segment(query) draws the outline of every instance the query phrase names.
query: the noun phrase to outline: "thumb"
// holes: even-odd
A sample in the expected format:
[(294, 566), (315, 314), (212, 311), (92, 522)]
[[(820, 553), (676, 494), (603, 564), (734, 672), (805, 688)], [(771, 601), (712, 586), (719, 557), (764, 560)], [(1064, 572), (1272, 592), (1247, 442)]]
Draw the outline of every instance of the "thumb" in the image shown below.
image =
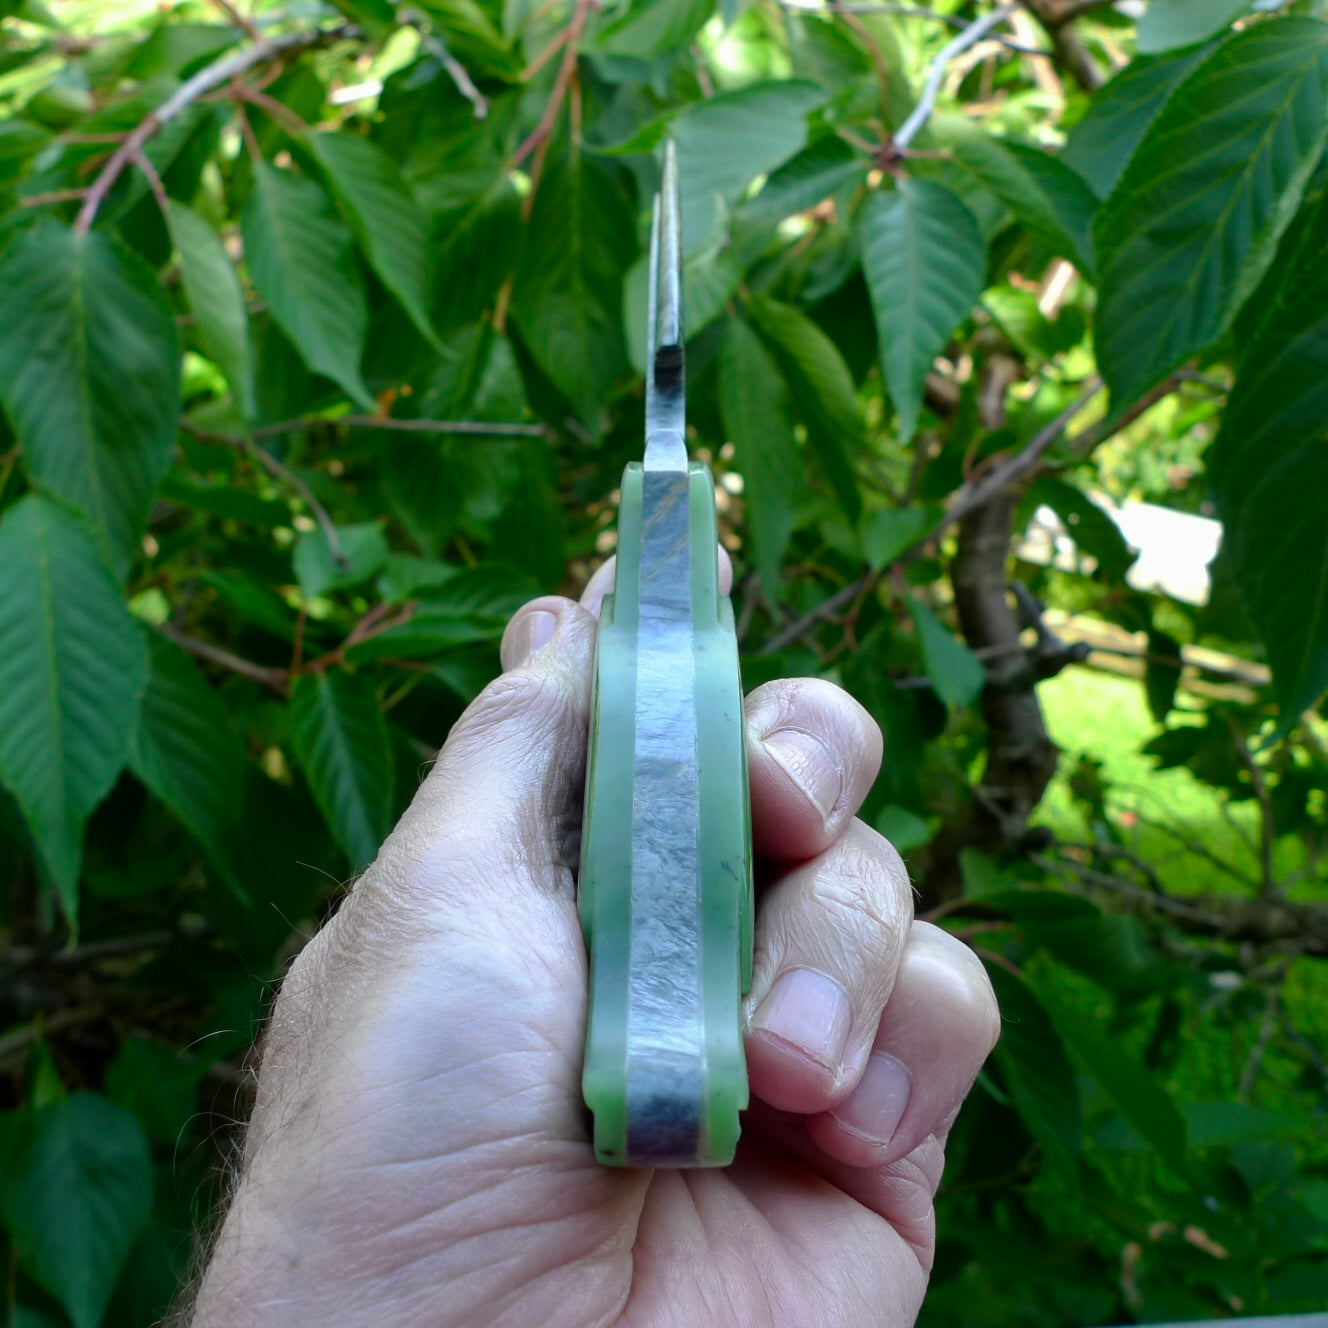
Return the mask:
[(519, 611), (508, 626), (500, 649), (505, 672), (484, 689), (456, 723), (430, 774), (386, 844), (371, 874), (406, 887), (415, 906), (457, 902), (457, 891), (486, 905), (533, 888), (571, 897), (581, 818), (595, 632), (594, 617), (571, 600), (550, 596), (534, 600)]

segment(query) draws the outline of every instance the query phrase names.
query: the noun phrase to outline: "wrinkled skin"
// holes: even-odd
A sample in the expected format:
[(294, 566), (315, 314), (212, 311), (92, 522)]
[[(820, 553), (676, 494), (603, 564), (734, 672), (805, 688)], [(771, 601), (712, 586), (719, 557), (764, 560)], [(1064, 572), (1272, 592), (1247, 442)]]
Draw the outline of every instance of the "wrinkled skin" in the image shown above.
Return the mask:
[(376, 862), (290, 968), (272, 1016), (238, 1187), (198, 1294), (197, 1328), (275, 1325), (532, 1328), (912, 1325), (934, 1253), (933, 1204), (948, 1130), (999, 1030), (995, 1002), (981, 965), (961, 943), (911, 916), (912, 894), (897, 853), (854, 816), (881, 762), (881, 736), (862, 708), (831, 684), (807, 679), (765, 685), (748, 698), (747, 719), (758, 890), (755, 976), (744, 1014), (752, 1099), (735, 1165), (723, 1170), (632, 1172), (597, 1166), (578, 1087), (588, 979), (574, 896), (595, 613), (606, 583), (599, 577), (581, 603), (539, 599), (515, 617), (502, 644), (506, 672), (471, 705)]

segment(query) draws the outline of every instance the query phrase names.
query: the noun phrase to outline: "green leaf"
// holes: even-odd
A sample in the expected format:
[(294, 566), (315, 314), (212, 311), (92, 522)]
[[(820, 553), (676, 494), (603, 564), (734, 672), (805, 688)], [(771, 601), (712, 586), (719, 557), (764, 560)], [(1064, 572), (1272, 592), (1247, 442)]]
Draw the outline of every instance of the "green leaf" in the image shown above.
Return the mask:
[(1115, 521), (1091, 498), (1075, 485), (1053, 477), (1040, 477), (1027, 490), (1027, 501), (1031, 506), (1044, 504), (1053, 510), (1080, 551), (1096, 560), (1099, 570), (1109, 582), (1120, 584), (1137, 556), (1126, 541)]
[(505, 43), (480, 4), (473, 0), (422, 0), (419, 5), (438, 26), (447, 47), (466, 68), (492, 74), (502, 78), (514, 79), (521, 69), (523, 63), (517, 54)]
[(763, 297), (752, 297), (748, 304), (749, 315), (775, 355), (813, 449), (843, 511), (855, 524), (861, 512), (861, 497), (850, 459), (865, 446), (865, 418), (849, 369), (834, 342), (810, 318), (792, 306)]
[(1143, 1138), (1174, 1171), (1183, 1172), (1185, 1164), (1186, 1126), (1180, 1110), (1146, 1068), (1112, 1038), (1092, 1026), (1080, 1009), (1071, 1007), (1043, 992), (1042, 1001), (1073, 1060), (1096, 1082), (1130, 1126)]
[(310, 369), (332, 380), (366, 411), (377, 407), (362, 378), (359, 367), (368, 324), (368, 310), (363, 280), (352, 251), (351, 232), (337, 216), (324, 192), (314, 182), (260, 160), (254, 164), (254, 189), (245, 204), (240, 221), (246, 260), (255, 288), (267, 303), (272, 315)]
[(7, 1183), (5, 1217), (19, 1261), (32, 1278), (58, 1300), (76, 1328), (98, 1328), (119, 1272), (152, 1211), (153, 1173), (147, 1140), (133, 1115), (96, 1095), (82, 1092), (47, 1108), (40, 1117), (37, 1136)]
[(924, 668), (938, 696), (952, 707), (963, 708), (976, 700), (985, 685), (986, 675), (982, 664), (969, 648), (948, 630), (927, 605), (910, 595), (908, 605), (918, 637)]
[(1321, 248), (1309, 254), (1288, 301), (1280, 304), (1267, 316), (1243, 358), (1210, 459), (1210, 478), (1224, 530), (1223, 559), (1228, 561), (1251, 619), (1265, 646), (1284, 723), (1292, 723), (1328, 689), (1328, 528), (1318, 496), (1328, 492), (1328, 270)]
[(1072, 261), (1086, 276), (1093, 277), (1094, 261), (1091, 229), (1098, 200), (1084, 180), (1055, 156), (1032, 145), (997, 138), (975, 129), (960, 135), (952, 145), (952, 153), (961, 164), (991, 189), (1020, 221), (1060, 255)]
[(873, 571), (880, 571), (918, 543), (937, 523), (940, 513), (933, 509), (922, 507), (911, 507), (903, 509), (881, 509), (864, 515), (859, 527), (859, 538), (866, 561)]
[(1252, 7), (1253, 0), (1150, 0), (1136, 31), (1136, 47), (1141, 54), (1154, 54), (1199, 43), (1223, 30)]
[(771, 224), (791, 215), (809, 210), (840, 190), (866, 177), (867, 163), (845, 141), (834, 134), (828, 134), (814, 141), (770, 175), (754, 198), (742, 205), (741, 216), (748, 221)]
[(230, 384), (236, 404), (246, 420), (252, 420), (255, 412), (252, 354), (244, 293), (237, 273), (217, 233), (201, 217), (181, 203), (172, 200), (170, 211), (171, 228), (180, 263), (181, 281), (204, 346)]
[(710, 16), (713, 7), (712, 0), (652, 0), (648, 3), (636, 3), (627, 8), (621, 18), (605, 27), (595, 43), (596, 47), (607, 54), (648, 61), (689, 44)]
[(675, 119), (672, 131), (678, 158), (684, 248), (689, 252), (704, 245), (715, 229), (716, 218), (735, 203), (746, 186), (759, 175), (769, 173), (803, 147), (807, 137), (807, 115), (825, 96), (815, 84), (795, 81), (757, 83), (694, 103)]
[(238, 829), (245, 778), (245, 753), (227, 707), (190, 658), (178, 647), (154, 632), (149, 635), (151, 672), (130, 745), (128, 764), (134, 775), (164, 803), (197, 840), (229, 886), (244, 895), (244, 886), (234, 871), (231, 839)]
[(932, 837), (932, 831), (926, 820), (906, 808), (893, 804), (887, 804), (878, 814), (874, 822), (874, 827), (878, 833), (885, 837), (900, 854), (904, 855), (927, 844)]
[(1191, 355), (1205, 349), (1221, 337), (1267, 267), (1328, 139), (1328, 25), (1307, 18), (1257, 24), (1228, 40), (1179, 87), (1148, 132), (1094, 226), (1100, 274), (1097, 332), (1098, 360), (1118, 407), (1132, 402)]
[(121, 575), (127, 570), (146, 522), (155, 486), (169, 465), (179, 404), (179, 338), (174, 319), (154, 278), (138, 259), (101, 231), (84, 236), (48, 221), (17, 237), (0, 254), (0, 288), (5, 292), (5, 317), (0, 320), (0, 396), (21, 445), (26, 468), (35, 485), (67, 500), (90, 517), (105, 557)]
[(926, 375), (960, 322), (968, 315), (980, 294), (985, 271), (985, 245), (972, 214), (952, 192), (928, 180), (903, 179), (894, 192), (876, 192), (862, 211), (860, 238), (863, 271), (869, 287), (886, 385), (898, 416), (898, 433), (904, 441), (916, 432)]
[(1168, 633), (1155, 629), (1148, 632), (1147, 649), (1148, 656), (1145, 668), (1145, 692), (1150, 712), (1155, 722), (1164, 723), (1173, 707), (1181, 673), (1182, 656), (1180, 643)]
[(1085, 116), (1070, 130), (1062, 156), (1063, 162), (1086, 180), (1098, 199), (1108, 198), (1147, 130), (1180, 84), (1210, 52), (1211, 48), (1201, 48), (1172, 56), (1135, 59), (1097, 92)]
[(994, 1054), (1010, 1097), (1029, 1131), (1047, 1151), (1073, 1156), (1080, 1152), (1082, 1127), (1079, 1089), (1064, 1046), (1042, 1003), (1024, 980), (1001, 965), (991, 964), (987, 968), (1002, 1014), (1002, 1032)]
[(0, 780), (17, 801), (72, 925), (77, 918), (82, 832), (86, 818), (108, 792), (127, 756), (139, 701), (148, 680), (148, 657), (143, 637), (101, 561), (91, 535), (75, 517), (43, 496), (30, 495), (8, 510), (0, 524)]
[(309, 598), (362, 583), (374, 575), (384, 564), (388, 555), (387, 539), (380, 524), (371, 522), (336, 527), (341, 557), (335, 554), (322, 526), (300, 537), (294, 552), (294, 570), (303, 594)]
[(294, 750), (329, 829), (357, 870), (372, 862), (390, 827), (393, 804), (393, 765), (386, 726), (373, 685), (362, 676), (338, 670), (302, 675), (292, 689), (291, 712)]
[(719, 403), (724, 429), (735, 450), (735, 468), (743, 476), (746, 511), (751, 534), (753, 564), (759, 576), (762, 592), (770, 603), (777, 603), (781, 589), (780, 569), (795, 523), (795, 510), (805, 482), (793, 424), (789, 394), (777, 364), (760, 339), (746, 322), (735, 317), (726, 324), (719, 352)]
[(612, 381), (627, 365), (620, 318), (622, 303), (622, 272), (636, 252), (635, 235), (619, 189), (599, 167), (583, 159), (571, 164), (549, 163), (541, 181), (527, 231), (526, 245), (512, 295), (512, 312), (522, 336), (538, 366), (569, 401), (583, 422), (594, 427)]
[(392, 158), (369, 139), (350, 133), (314, 133), (305, 139), (348, 218), (353, 233), (371, 268), (400, 304), (422, 336), (437, 349), (443, 349), (427, 312), (434, 279), (424, 218)]
[(125, 1041), (106, 1072), (106, 1094), (114, 1104), (131, 1112), (152, 1139), (174, 1145), (197, 1108), (198, 1086), (208, 1067), (208, 1061), (150, 1038), (132, 1037)]

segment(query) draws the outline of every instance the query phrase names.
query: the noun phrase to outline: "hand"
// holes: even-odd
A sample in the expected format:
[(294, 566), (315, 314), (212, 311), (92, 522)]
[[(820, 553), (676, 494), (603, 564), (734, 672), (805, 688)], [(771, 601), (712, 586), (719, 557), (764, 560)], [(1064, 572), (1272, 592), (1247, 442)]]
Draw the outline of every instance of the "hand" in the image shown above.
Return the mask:
[(583, 1328), (610, 1324), (905, 1328), (918, 1312), (934, 1250), (933, 1207), (947, 1133), (998, 1031), (997, 1007), (982, 966), (962, 943), (912, 916), (912, 894), (898, 854), (854, 816), (881, 763), (881, 734), (863, 709), (832, 684), (804, 678), (759, 687), (746, 702), (754, 841), (759, 857), (754, 980), (744, 1013), (752, 1102), (734, 1166), (723, 1170), (632, 1172), (597, 1166), (579, 1088), (588, 978), (574, 895), (595, 623), (604, 577), (578, 603), (537, 599), (512, 619), (503, 642), (504, 673), (466, 711), (405, 815), (340, 910), (292, 964), (273, 1012), (236, 1192), (201, 1287), (194, 1322), (201, 1328), (265, 1325)]

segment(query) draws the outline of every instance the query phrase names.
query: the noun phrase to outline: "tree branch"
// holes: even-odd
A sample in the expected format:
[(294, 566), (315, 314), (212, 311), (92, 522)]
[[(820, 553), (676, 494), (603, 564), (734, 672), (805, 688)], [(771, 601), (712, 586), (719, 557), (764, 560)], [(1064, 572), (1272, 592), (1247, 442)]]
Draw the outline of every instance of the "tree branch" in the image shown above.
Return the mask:
[[(827, 0), (824, 4), (819, 0), (778, 0), (780, 7), (790, 14), (817, 15), (828, 13), (849, 14), (877, 14), (890, 15), (940, 23), (955, 29), (964, 29), (967, 21), (956, 15), (944, 14), (925, 8), (909, 4), (875, 3), (863, 0)], [(1022, 54), (1050, 58), (1052, 52), (1036, 47), (1027, 46), (998, 34), (992, 33), (990, 38), (1009, 50)]]
[(919, 102), (893, 137), (896, 150), (904, 150), (925, 124), (935, 107), (949, 62), (980, 40), (988, 31), (1009, 19), (1018, 8), (1018, 4), (1010, 3), (971, 22), (940, 50), (932, 60)]
[(84, 235), (90, 230), (100, 207), (127, 165), (134, 161), (148, 141), (168, 123), (208, 92), (256, 65), (292, 51), (321, 44), (357, 32), (352, 25), (341, 25), (335, 28), (300, 31), (261, 39), (252, 45), (231, 53), (206, 66), (187, 80), (160, 106), (146, 116), (125, 138), (108, 160), (90, 187), (74, 223), (75, 231)]
[(461, 95), (472, 104), (475, 119), (480, 120), (487, 118), (489, 107), (486, 99), (473, 82), (468, 72), (452, 54), (442, 39), (434, 30), (426, 15), (411, 7), (398, 11), (398, 23), (415, 28), (424, 49), (439, 61)]
[(1088, 886), (1108, 890), (1130, 904), (1132, 913), (1163, 914), (1183, 932), (1231, 942), (1245, 942), (1315, 958), (1328, 958), (1328, 906), (1230, 895), (1181, 896), (1155, 892), (1062, 855), (1052, 858), (1036, 854), (1029, 859), (1052, 875), (1068, 872)]
[(162, 624), (155, 629), (189, 653), (268, 688), (283, 697), (289, 696), (289, 683), (287, 670), (261, 665), (244, 659), (210, 643), (193, 637), (168, 624)]

